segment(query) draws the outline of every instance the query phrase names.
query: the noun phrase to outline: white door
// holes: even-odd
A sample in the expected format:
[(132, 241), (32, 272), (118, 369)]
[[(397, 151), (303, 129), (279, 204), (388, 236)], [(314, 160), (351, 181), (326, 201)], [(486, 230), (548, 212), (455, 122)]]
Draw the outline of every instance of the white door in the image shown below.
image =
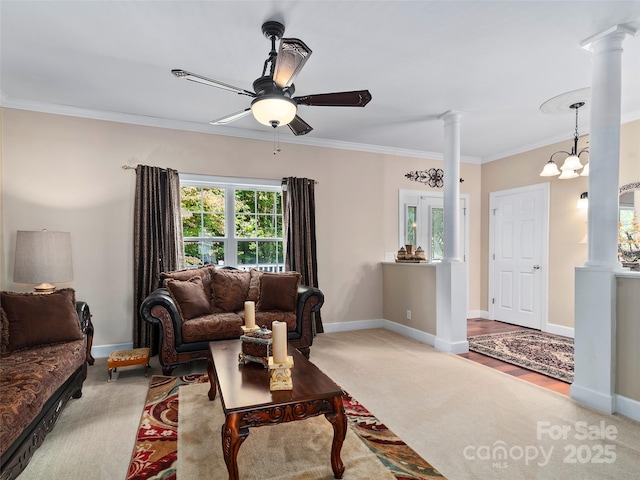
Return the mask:
[(546, 326), (548, 223), (548, 201), (549, 183), (490, 193), (490, 242), (492, 246), (490, 253), (490, 293), (489, 304), (490, 318), (530, 328), (541, 329)]

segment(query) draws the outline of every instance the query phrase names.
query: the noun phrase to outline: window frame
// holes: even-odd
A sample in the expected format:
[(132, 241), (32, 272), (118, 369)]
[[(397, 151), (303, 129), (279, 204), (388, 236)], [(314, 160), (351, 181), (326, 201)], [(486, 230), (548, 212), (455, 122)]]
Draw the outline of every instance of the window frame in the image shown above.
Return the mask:
[[(285, 257), (284, 238), (276, 237), (263, 238), (257, 237), (237, 237), (235, 222), (236, 215), (235, 206), (235, 190), (247, 190), (283, 193), (282, 181), (278, 180), (234, 177), (227, 177), (191, 174), (180, 174), (180, 187), (187, 186), (206, 188), (216, 188), (223, 189), (225, 193), (225, 237), (188, 237), (183, 234), (183, 242), (199, 242), (203, 241), (220, 242), (224, 243), (224, 265), (242, 269), (261, 268), (259, 263), (243, 265), (238, 265), (238, 242), (254, 241), (261, 242), (282, 242), (282, 250), (281, 263), (269, 264), (262, 269), (269, 271), (284, 271)], [(284, 222), (283, 205), (281, 205), (280, 214)], [(284, 223), (281, 231), (284, 235)]]
[[(428, 243), (424, 245), (416, 245), (416, 247), (421, 246), (425, 252), (427, 259), (430, 263), (441, 263), (440, 259), (432, 259), (431, 245), (433, 241), (430, 222), (432, 208), (442, 208), (442, 206), (429, 204), (430, 200), (441, 202), (444, 200), (444, 194), (440, 192), (435, 192), (405, 189), (399, 189), (399, 233), (398, 240), (400, 246), (405, 246), (406, 242), (406, 237), (407, 213), (408, 207), (416, 207), (416, 214), (417, 224), (416, 239), (428, 238)], [(461, 211), (461, 250), (463, 262), (468, 262), (469, 256), (469, 194), (461, 194), (459, 195)], [(427, 201), (427, 205), (421, 204), (421, 198)], [(429, 222), (424, 222), (426, 215), (428, 215)], [(428, 212), (423, 212), (424, 207), (428, 208)]]

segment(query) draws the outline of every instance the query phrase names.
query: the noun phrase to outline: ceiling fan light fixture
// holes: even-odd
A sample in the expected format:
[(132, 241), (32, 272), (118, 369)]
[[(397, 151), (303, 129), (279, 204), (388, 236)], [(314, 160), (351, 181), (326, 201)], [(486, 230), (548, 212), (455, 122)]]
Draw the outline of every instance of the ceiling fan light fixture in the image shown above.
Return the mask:
[(281, 95), (267, 95), (256, 98), (251, 104), (251, 111), (258, 122), (267, 126), (277, 127), (289, 124), (295, 117), (297, 113), (297, 105), (293, 100)]

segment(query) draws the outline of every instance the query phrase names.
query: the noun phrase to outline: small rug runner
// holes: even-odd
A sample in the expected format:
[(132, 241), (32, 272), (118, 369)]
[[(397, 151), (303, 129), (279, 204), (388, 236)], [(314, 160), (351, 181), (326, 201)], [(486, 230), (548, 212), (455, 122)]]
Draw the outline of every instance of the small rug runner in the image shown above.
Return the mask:
[[(178, 470), (180, 463), (178, 459), (179, 405), (180, 391), (191, 389), (190, 385), (208, 383), (206, 374), (178, 377), (153, 376), (143, 412), (126, 480), (176, 480), (179, 474), (181, 479), (186, 479)], [(444, 477), (354, 399), (345, 393), (343, 398), (350, 431), (343, 447), (343, 459), (346, 467), (345, 478), (362, 478), (354, 475), (356, 469), (350, 470), (345, 456), (347, 441), (353, 433), (377, 458), (393, 479), (400, 480), (442, 479)], [(249, 432), (270, 431), (275, 432), (282, 426), (253, 429)], [(227, 478), (227, 472), (212, 473), (211, 478)], [(217, 447), (221, 449), (219, 434), (214, 435)], [(252, 436), (251, 432), (243, 448), (247, 446)], [(242, 447), (239, 456), (239, 462), (243, 454)], [(329, 422), (322, 418), (327, 425), (331, 429)], [(308, 422), (315, 419), (307, 419), (304, 423)], [(265, 450), (264, 458), (268, 460)], [(289, 478), (304, 478), (293, 476)]]
[(568, 383), (572, 383), (574, 367), (574, 344), (573, 339), (535, 331), (515, 331), (510, 332), (481, 335), (469, 337), (469, 350), (555, 378)]

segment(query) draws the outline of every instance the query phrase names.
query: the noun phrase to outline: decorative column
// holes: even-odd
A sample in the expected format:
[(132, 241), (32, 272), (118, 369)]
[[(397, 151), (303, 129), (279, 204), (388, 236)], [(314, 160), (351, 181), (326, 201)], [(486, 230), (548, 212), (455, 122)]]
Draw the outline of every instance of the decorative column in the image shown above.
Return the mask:
[(582, 267), (577, 267), (575, 273), (575, 306), (574, 381), (571, 387), (571, 397), (594, 408), (609, 413), (616, 412), (615, 375), (616, 272), (622, 268), (617, 259), (619, 163), (621, 108), (621, 77), (622, 43), (626, 35), (635, 35), (635, 30), (619, 24), (582, 42), (582, 47), (590, 51), (592, 55), (592, 83), (591, 90), (588, 228), (588, 258)]
[(440, 116), (444, 123), (444, 259), (436, 265), (436, 332), (435, 347), (440, 350), (458, 354), (468, 352), (467, 329), (467, 293), (468, 276), (466, 263), (462, 262), (459, 239), (460, 225), (459, 181), (460, 173), (460, 112), (448, 111)]
[(445, 125), (444, 134), (444, 196), (443, 200), (444, 208), (444, 235), (445, 241), (443, 262), (461, 262), (459, 238), (460, 234), (460, 203), (459, 199), (460, 193), (459, 189), (460, 167), (460, 124), (461, 112), (448, 111), (440, 116)]
[(590, 173), (589, 178), (588, 241), (588, 258), (583, 266), (616, 269), (622, 268), (617, 256), (618, 232), (620, 127), (621, 117), (621, 82), (622, 42), (627, 34), (633, 35), (635, 31), (624, 26), (616, 26), (581, 43), (582, 47), (592, 52), (592, 75), (589, 146), (589, 161)]

